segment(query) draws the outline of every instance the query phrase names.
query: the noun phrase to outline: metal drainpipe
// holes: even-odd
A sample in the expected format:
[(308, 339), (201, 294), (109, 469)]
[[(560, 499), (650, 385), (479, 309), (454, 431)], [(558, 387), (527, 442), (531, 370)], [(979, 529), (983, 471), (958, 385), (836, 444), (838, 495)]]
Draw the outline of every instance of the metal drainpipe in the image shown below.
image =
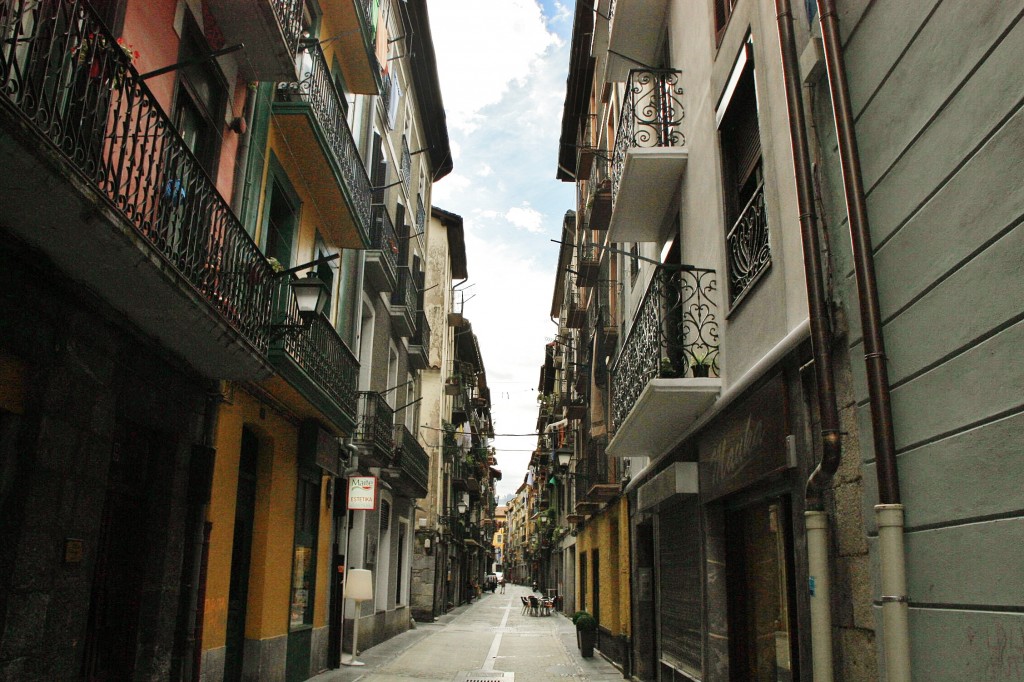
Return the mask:
[(802, 242), (819, 417), (821, 421), (822, 459), (807, 480), (805, 520), (808, 550), (808, 568), (812, 589), (810, 594), (812, 665), (814, 682), (831, 682), (833, 678), (832, 636), (828, 550), (828, 517), (824, 509), (822, 495), (838, 468), (841, 458), (841, 439), (831, 352), (831, 337), (824, 280), (807, 134), (790, 0), (776, 0), (777, 20), (788, 109)]
[(243, 117), (244, 129), (240, 137), (236, 155), (236, 167), (233, 182), (231, 202), (231, 206), (236, 216), (241, 217), (247, 179), (247, 172), (252, 125), (259, 84), (253, 83), (247, 83), (247, 89)]
[(817, 0), (830, 93), (832, 101), (849, 223), (850, 227), (865, 351), (865, 360), (871, 412), (879, 501), (875, 508), (879, 531), (879, 551), (882, 584), (883, 640), (887, 679), (891, 682), (909, 682), (911, 675), (909, 644), (909, 610), (906, 589), (903, 537), (904, 508), (901, 504), (889, 386), (871, 239), (851, 102), (847, 82), (835, 0)]

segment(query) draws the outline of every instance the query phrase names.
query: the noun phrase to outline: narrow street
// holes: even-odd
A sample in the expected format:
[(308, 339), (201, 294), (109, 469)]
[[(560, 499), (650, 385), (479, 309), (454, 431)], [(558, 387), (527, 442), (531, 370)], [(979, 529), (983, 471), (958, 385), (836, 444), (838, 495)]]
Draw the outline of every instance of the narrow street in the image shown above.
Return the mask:
[(485, 594), (471, 605), (457, 609), (434, 623), (422, 624), (358, 655), (358, 659), (367, 665), (329, 671), (313, 678), (311, 682), (387, 682), (405, 680), (434, 680), (446, 682), (500, 681), (505, 682), (535, 682), (570, 679), (592, 681), (622, 680), (622, 674), (597, 653), (590, 659), (582, 658), (576, 645), (574, 628), (570, 620), (557, 612), (547, 616), (533, 616), (522, 613), (521, 597), (531, 594), (526, 586), (508, 585), (505, 594)]

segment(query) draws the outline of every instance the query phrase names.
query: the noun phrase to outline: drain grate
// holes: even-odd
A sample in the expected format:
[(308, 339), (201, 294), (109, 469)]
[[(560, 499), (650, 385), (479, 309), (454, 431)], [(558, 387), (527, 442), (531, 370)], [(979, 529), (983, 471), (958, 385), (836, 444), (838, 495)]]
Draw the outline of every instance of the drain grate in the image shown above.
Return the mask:
[(451, 682), (514, 682), (515, 672), (493, 671), (474, 671), (472, 672), (459, 672)]

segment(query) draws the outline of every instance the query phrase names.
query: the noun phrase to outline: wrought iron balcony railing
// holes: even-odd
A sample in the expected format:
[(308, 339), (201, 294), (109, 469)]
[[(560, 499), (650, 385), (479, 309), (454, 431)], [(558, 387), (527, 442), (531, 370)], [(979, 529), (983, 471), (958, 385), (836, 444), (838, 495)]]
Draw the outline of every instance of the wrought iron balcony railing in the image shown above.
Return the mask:
[(407, 193), (410, 191), (410, 184), (412, 168), (412, 159), (407, 136), (403, 134), (401, 140), (401, 144), (400, 175)]
[(576, 271), (576, 277), (578, 286), (588, 286), (592, 284), (596, 281), (599, 271), (601, 250), (599, 246), (590, 242), (581, 242), (578, 246), (577, 252)]
[(576, 463), (576, 482), (578, 498), (587, 498), (590, 490), (595, 486), (610, 483), (609, 474), (609, 458), (602, 443), (591, 439), (588, 443), (582, 458)]
[(426, 352), (430, 345), (431, 335), (431, 330), (428, 319), (424, 311), (417, 311), (416, 318), (416, 323), (414, 332), (410, 340), (410, 345), (419, 346)]
[(60, 2), (0, 2), (0, 97), (8, 109), (15, 109), (40, 138), (69, 164), (200, 297), (257, 350), (265, 353), (269, 345), (270, 281), (273, 272), (257, 247), (131, 63), (130, 57), (109, 33), (85, 0), (64, 0)]
[(585, 116), (579, 128), (577, 138), (577, 159), (576, 176), (577, 180), (588, 180), (591, 176), (592, 165), (594, 160), (594, 147), (593, 140), (596, 123), (596, 114), (590, 113)]
[(371, 465), (386, 466), (390, 464), (394, 449), (394, 411), (380, 393), (363, 391), (358, 393), (358, 417), (356, 427), (353, 433), (353, 441), (364, 448), (368, 455), (367, 459)]
[(762, 273), (768, 269), (771, 263), (771, 254), (769, 242), (769, 231), (764, 196), (764, 187), (761, 183), (748, 201), (739, 217), (727, 234), (727, 261), (729, 273), (729, 288), (730, 306), (735, 306), (754, 285)]
[(416, 220), (417, 233), (423, 233), (425, 230), (426, 213), (422, 197), (423, 196), (417, 195)]
[[(307, 329), (285, 334), (272, 344), (271, 357), (283, 350), (292, 361), (334, 405), (324, 405), (318, 396), (312, 396), (311, 401), (330, 412), (335, 412), (340, 409), (340, 415), (346, 422), (355, 423), (357, 411), (357, 386), (359, 370), (358, 361), (326, 317), (320, 315), (315, 318)], [(302, 321), (295, 296), (286, 281), (282, 281), (275, 287), (274, 300), (274, 323), (285, 325), (301, 325)], [(300, 382), (299, 389), (303, 390), (305, 382)]]
[(389, 126), (393, 126), (395, 122), (390, 120), (392, 89), (392, 76), (390, 72), (382, 67), (380, 67), (382, 85), (381, 88), (381, 104), (386, 116), (388, 116), (388, 122)]
[(586, 320), (586, 311), (582, 306), (580, 295), (573, 287), (569, 287), (565, 295), (564, 301), (566, 318), (565, 323), (567, 328), (574, 329), (578, 329), (584, 327)]
[(429, 479), (429, 457), (412, 432), (404, 425), (396, 425), (395, 430), (396, 454), (396, 465), (402, 470), (396, 486), (406, 494), (415, 497), (423, 497), (427, 494)]
[(391, 305), (404, 307), (410, 316), (413, 316), (417, 303), (417, 292), (415, 284), (415, 279), (412, 270), (409, 266), (398, 266), (398, 277), (396, 289), (391, 296)]
[(301, 48), (308, 53), (309, 59), (303, 59), (299, 82), (280, 91), (289, 96), (293, 95), (310, 105), (319, 121), (338, 168), (347, 186), (349, 199), (352, 203), (352, 210), (364, 233), (370, 224), (371, 212), (372, 187), (346, 116), (343, 97), (337, 91), (334, 79), (319, 43), (305, 43)]
[(717, 293), (717, 278), (714, 270), (698, 268), (661, 266), (656, 270), (611, 368), (613, 429), (618, 429), (650, 381), (656, 378), (679, 378), (695, 372), (694, 366), (704, 366), (711, 375), (719, 376), (718, 356), (719, 342)]
[(302, 28), (302, 2), (298, 0), (269, 0), (280, 25), (288, 46), (293, 49), (298, 43)]
[(384, 260), (391, 271), (395, 271), (397, 267), (397, 258), (400, 250), (398, 238), (391, 218), (386, 206), (382, 204), (374, 204), (372, 208), (372, 218), (371, 222), (369, 248), (381, 252)]
[(362, 0), (359, 4), (361, 11), (361, 18), (367, 27), (368, 29), (372, 28), (374, 19), (373, 12), (374, 0)]
[(684, 145), (685, 141), (681, 128), (684, 111), (681, 101), (682, 89), (679, 83), (680, 72), (676, 70), (660, 69), (631, 69), (629, 74), (616, 134), (616, 139), (611, 161), (612, 195), (617, 195), (628, 151), (637, 148), (672, 147)]

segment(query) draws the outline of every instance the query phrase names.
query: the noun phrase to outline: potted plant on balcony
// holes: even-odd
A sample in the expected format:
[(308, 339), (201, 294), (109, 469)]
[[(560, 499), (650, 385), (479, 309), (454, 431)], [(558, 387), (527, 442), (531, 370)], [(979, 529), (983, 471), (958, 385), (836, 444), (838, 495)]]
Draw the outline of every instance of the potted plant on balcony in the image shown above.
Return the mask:
[(658, 378), (680, 378), (681, 373), (670, 358), (665, 357), (660, 360)]
[(460, 383), (458, 375), (452, 375), (447, 378), (445, 384), (445, 394), (451, 396), (455, 396), (459, 394), (460, 390)]
[(578, 612), (574, 617), (575, 624), (578, 638), (578, 642), (582, 657), (587, 658), (593, 657), (593, 653), (596, 642), (596, 637), (598, 624), (596, 620), (593, 616), (586, 612)]
[(691, 373), (694, 378), (708, 378), (712, 363), (708, 350), (694, 352), (691, 363)]

